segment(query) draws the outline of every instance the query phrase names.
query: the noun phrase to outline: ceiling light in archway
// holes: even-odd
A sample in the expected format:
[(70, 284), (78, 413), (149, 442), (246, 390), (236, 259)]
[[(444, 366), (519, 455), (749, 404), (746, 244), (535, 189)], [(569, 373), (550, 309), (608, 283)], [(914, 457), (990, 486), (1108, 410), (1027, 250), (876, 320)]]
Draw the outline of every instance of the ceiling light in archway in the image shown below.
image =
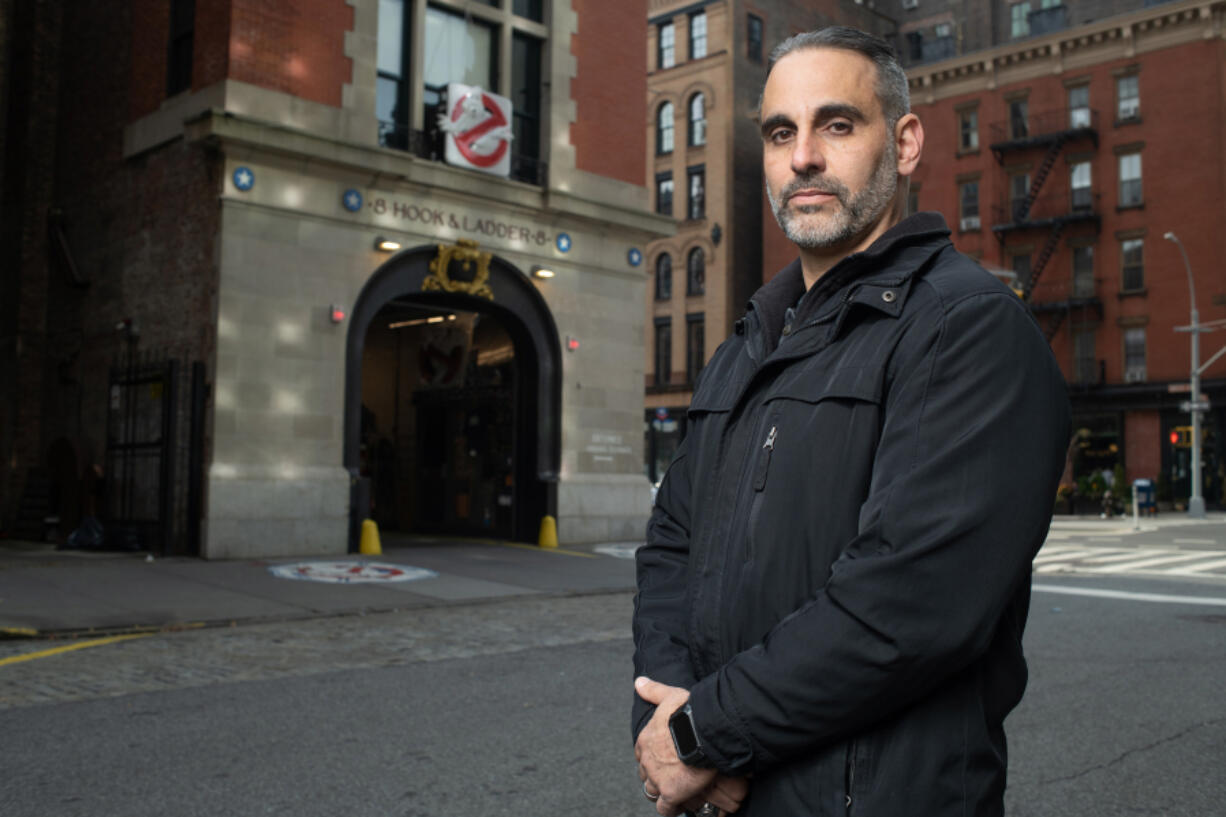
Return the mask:
[(381, 236), (375, 239), (375, 248), (380, 251), (387, 252), (394, 252), (400, 250), (402, 246), (400, 242), (394, 239), (390, 239)]

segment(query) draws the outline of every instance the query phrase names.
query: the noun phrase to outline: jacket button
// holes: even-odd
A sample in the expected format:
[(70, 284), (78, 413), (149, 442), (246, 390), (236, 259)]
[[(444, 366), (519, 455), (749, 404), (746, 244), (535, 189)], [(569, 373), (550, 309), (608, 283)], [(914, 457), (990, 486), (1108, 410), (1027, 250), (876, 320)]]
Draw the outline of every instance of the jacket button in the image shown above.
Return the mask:
[(883, 301), (887, 303), (891, 303), (895, 301), (896, 295), (894, 291), (890, 290), (885, 290), (881, 296)]

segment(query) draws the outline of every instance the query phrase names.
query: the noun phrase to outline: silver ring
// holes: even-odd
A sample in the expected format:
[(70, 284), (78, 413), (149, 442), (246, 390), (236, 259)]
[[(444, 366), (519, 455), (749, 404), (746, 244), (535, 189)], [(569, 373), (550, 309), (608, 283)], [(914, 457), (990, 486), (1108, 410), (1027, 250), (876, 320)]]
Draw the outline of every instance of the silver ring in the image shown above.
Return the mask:
[(717, 808), (712, 804), (706, 801), (697, 813), (698, 817), (716, 817), (717, 813)]
[(656, 802), (659, 798), (660, 795), (653, 795), (648, 792), (647, 787), (647, 781), (644, 779), (642, 788), (644, 796), (651, 802)]

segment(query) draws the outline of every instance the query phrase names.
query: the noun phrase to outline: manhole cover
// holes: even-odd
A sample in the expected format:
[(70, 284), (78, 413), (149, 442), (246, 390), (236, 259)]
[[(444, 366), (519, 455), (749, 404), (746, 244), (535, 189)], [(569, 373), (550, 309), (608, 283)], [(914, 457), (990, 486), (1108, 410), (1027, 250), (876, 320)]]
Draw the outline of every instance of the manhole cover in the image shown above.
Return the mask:
[(412, 581), (437, 576), (436, 572), (421, 568), (383, 563), (351, 561), (313, 561), (269, 566), (269, 571), (276, 577), (288, 579), (344, 584)]

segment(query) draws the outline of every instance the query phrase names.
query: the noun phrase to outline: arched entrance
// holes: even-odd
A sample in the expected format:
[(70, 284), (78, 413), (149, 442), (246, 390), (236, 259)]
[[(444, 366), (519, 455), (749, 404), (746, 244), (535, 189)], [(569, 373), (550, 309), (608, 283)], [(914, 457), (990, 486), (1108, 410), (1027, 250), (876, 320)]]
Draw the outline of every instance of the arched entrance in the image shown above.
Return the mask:
[(542, 515), (556, 515), (556, 484), (560, 458), (561, 360), (557, 330), (547, 304), (527, 277), (511, 264), (462, 241), (459, 247), (423, 246), (401, 251), (376, 270), (359, 294), (348, 327), (345, 385), (344, 465), (351, 475), (350, 551), (357, 549), (361, 520), (373, 514), (383, 528), (421, 534), (473, 535), (535, 542)]

